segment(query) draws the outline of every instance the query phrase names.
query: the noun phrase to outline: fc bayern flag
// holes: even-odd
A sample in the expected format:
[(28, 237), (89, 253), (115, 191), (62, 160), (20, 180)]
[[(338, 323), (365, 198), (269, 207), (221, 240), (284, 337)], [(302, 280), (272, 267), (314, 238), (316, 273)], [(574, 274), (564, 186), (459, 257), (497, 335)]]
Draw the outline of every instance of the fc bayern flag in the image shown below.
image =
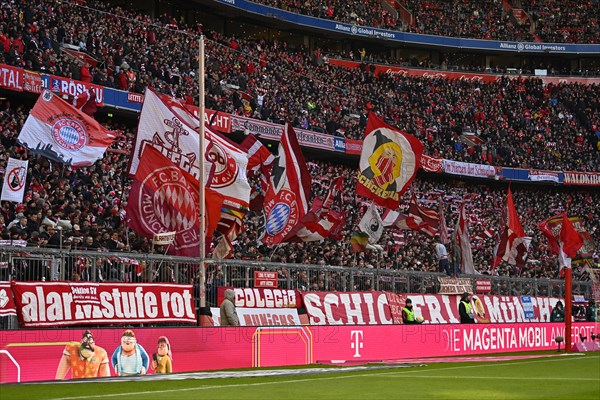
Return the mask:
[(282, 135), (277, 157), (274, 161), (270, 178), (270, 183), (265, 196), (265, 231), (262, 241), (269, 246), (281, 243), (284, 239), (309, 210), (309, 203), (311, 184), (311, 178), (304, 159), (295, 133), (290, 123), (288, 122)]
[(385, 123), (371, 112), (368, 120), (360, 159), (356, 193), (361, 196), (372, 199), (376, 204), (395, 210), (399, 205), (401, 196), (408, 188), (415, 177), (420, 164), (423, 148), (423, 144), (415, 137)]
[(19, 142), (33, 152), (51, 160), (74, 166), (82, 166), (91, 165), (103, 156), (107, 148), (117, 136), (103, 127), (91, 117), (83, 113), (48, 90), (45, 90), (39, 97), (29, 115), (18, 137)]
[[(175, 242), (167, 249), (170, 254), (182, 256), (199, 257), (199, 187), (198, 182), (192, 175), (175, 165), (158, 150), (150, 146), (146, 146), (143, 152), (140, 164), (136, 172), (126, 207), (127, 223), (137, 233), (146, 237), (152, 237), (156, 234), (176, 231)], [(212, 190), (206, 189), (207, 236), (210, 238), (219, 220), (223, 196)]]

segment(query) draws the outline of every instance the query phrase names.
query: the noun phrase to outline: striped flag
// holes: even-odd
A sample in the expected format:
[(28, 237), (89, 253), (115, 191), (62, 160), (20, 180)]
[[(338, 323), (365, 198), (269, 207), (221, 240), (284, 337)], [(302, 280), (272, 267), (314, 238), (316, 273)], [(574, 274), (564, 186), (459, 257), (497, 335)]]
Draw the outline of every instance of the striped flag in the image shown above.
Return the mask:
[(264, 244), (271, 246), (281, 243), (296, 225), (309, 212), (309, 205), (311, 185), (311, 177), (304, 160), (296, 134), (289, 122), (288, 122), (282, 135), (278, 150), (278, 154), (272, 168), (269, 185), (265, 197), (265, 232), (261, 239)]
[(458, 256), (458, 260), (461, 272), (465, 274), (473, 274), (476, 272), (474, 266), (468, 229), (468, 222), (465, 207), (465, 202), (463, 201), (461, 208), (454, 235), (455, 237), (456, 249), (456, 253)]
[(495, 250), (492, 264), (492, 268), (496, 268), (501, 261), (520, 267), (524, 266), (531, 238), (526, 236), (519, 219), (513, 199), (511, 190), (509, 186), (507, 197), (499, 241)]

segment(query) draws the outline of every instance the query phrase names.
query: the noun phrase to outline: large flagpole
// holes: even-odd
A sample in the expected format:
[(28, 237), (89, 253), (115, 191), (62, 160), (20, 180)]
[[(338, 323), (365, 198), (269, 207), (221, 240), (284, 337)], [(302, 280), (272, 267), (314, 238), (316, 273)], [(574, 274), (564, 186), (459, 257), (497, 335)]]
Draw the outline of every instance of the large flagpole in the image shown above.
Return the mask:
[(199, 41), (199, 114), (200, 127), (199, 154), (199, 208), (200, 212), (199, 231), (199, 243), (200, 265), (199, 288), (200, 304), (201, 312), (206, 306), (206, 291), (205, 287), (206, 277), (205, 254), (205, 190), (204, 179), (205, 171), (204, 167), (205, 153), (205, 95), (204, 97), (205, 81), (204, 50), (204, 36), (200, 34)]

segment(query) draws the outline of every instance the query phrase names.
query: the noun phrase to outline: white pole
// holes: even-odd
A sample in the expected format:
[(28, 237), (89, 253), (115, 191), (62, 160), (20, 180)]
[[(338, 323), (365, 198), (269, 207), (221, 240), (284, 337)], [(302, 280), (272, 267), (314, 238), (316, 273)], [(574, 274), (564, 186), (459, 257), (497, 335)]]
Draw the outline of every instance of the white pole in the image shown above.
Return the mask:
[(204, 164), (205, 156), (205, 94), (204, 96), (205, 80), (204, 51), (204, 37), (202, 34), (199, 39), (199, 110), (200, 114), (199, 118), (200, 122), (199, 171), (199, 202), (200, 216), (199, 227), (200, 259), (200, 271), (199, 284), (200, 308), (206, 307), (206, 295), (205, 284), (206, 278), (205, 255), (205, 194), (204, 178), (205, 174)]

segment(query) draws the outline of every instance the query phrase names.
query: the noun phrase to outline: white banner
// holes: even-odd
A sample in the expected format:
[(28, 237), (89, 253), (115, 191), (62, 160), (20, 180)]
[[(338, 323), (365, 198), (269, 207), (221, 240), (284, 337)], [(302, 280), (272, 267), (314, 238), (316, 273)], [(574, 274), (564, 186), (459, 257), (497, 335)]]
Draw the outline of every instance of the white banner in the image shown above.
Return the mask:
[(468, 176), (476, 177), (485, 178), (496, 176), (496, 169), (494, 166), (469, 163), (447, 160), (442, 160), (442, 164), (443, 172), (448, 174)]
[(28, 160), (22, 160), (9, 158), (5, 171), (1, 196), (0, 200), (21, 203), (22, 203), (24, 194), (28, 167)]
[[(301, 325), (297, 309), (255, 308), (238, 308), (236, 310), (240, 322), (240, 326), (296, 326)], [(214, 326), (220, 326), (220, 308), (212, 307), (211, 310)]]

